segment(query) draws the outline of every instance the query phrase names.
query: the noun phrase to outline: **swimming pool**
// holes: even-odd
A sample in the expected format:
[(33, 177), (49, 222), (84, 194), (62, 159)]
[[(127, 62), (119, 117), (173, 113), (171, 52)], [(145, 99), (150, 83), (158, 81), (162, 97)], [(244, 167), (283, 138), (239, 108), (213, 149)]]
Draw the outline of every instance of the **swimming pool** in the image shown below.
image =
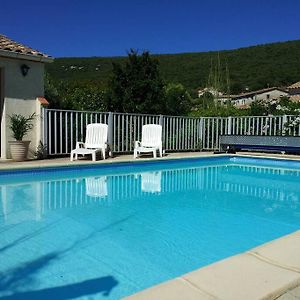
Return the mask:
[(207, 158), (155, 161), (144, 163), (123, 163), (111, 165), (58, 168), (0, 172), (0, 299), (117, 299), (227, 257), (245, 251), (258, 245), (294, 231), (300, 228), (300, 162), (236, 157)]

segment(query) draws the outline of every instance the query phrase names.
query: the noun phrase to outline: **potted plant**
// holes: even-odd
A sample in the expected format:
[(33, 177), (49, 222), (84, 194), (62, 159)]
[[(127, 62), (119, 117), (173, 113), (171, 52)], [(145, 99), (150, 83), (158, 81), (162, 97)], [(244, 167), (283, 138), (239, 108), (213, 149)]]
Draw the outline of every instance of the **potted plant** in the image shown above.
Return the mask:
[(26, 117), (20, 114), (13, 114), (9, 117), (10, 121), (10, 125), (9, 127), (11, 130), (16, 141), (9, 141), (11, 155), (13, 160), (18, 161), (23, 161), (27, 158), (30, 141), (23, 141), (24, 136), (33, 128), (33, 124), (32, 121), (33, 121), (35, 117), (35, 113), (32, 114), (27, 117)]

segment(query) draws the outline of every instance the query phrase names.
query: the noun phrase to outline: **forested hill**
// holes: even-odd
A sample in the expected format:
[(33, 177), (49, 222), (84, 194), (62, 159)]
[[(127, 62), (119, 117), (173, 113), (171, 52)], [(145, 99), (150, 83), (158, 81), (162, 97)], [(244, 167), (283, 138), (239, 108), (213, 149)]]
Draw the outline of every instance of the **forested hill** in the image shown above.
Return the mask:
[[(263, 88), (269, 86), (284, 86), (300, 80), (300, 40), (276, 43), (254, 46), (233, 50), (219, 51), (221, 66), (224, 70), (227, 62), (229, 72), (232, 92), (237, 92), (247, 87), (251, 90)], [(211, 66), (211, 62), (217, 60), (218, 52), (202, 52), (198, 53), (190, 53), (159, 55), (153, 55), (159, 60), (161, 73), (164, 79), (168, 82), (182, 83), (187, 89), (195, 89), (206, 85)], [(51, 64), (47, 64), (46, 68), (51, 77), (55, 80), (82, 81), (92, 81), (96, 80), (105, 84), (110, 76), (112, 68), (112, 62), (124, 62), (126, 57), (92, 57), (88, 58), (58, 58)]]

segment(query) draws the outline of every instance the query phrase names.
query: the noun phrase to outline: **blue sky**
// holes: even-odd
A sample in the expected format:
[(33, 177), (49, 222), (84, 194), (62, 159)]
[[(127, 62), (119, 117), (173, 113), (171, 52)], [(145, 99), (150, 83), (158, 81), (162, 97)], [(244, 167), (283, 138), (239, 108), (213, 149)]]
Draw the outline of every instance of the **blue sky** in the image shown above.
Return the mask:
[(51, 0), (46, 1), (26, 0), (1, 0), (0, 7), (0, 32), (18, 41), (56, 57), (79, 56), (107, 56), (126, 55), (126, 51), (131, 48), (142, 50), (148, 50), (152, 53), (168, 53), (195, 52), (238, 48), (246, 46), (273, 42), (300, 39), (300, 0), (212, 0), (116, 0)]

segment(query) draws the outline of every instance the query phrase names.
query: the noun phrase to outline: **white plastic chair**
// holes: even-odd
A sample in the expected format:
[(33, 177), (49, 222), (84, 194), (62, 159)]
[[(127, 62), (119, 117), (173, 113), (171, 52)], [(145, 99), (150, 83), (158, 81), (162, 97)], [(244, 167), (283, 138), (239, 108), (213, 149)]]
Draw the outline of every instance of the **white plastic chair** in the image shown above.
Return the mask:
[(153, 124), (149, 124), (147, 125), (143, 125), (142, 130), (142, 139), (141, 141), (137, 141), (135, 142), (134, 153), (134, 158), (137, 158), (140, 153), (144, 153), (153, 152), (153, 157), (156, 158), (156, 153), (158, 149), (161, 158), (162, 156), (162, 126), (160, 125)]
[(107, 124), (97, 123), (93, 123), (95, 124), (88, 124), (86, 130), (86, 136), (85, 143), (81, 142), (77, 142), (76, 144), (76, 148), (75, 149), (71, 151), (70, 159), (72, 162), (75, 154), (75, 160), (79, 159), (78, 158), (78, 154), (83, 155), (91, 154), (92, 156), (92, 160), (96, 162), (96, 156), (97, 152), (101, 152), (104, 160), (105, 158), (105, 152), (107, 148), (108, 126)]

